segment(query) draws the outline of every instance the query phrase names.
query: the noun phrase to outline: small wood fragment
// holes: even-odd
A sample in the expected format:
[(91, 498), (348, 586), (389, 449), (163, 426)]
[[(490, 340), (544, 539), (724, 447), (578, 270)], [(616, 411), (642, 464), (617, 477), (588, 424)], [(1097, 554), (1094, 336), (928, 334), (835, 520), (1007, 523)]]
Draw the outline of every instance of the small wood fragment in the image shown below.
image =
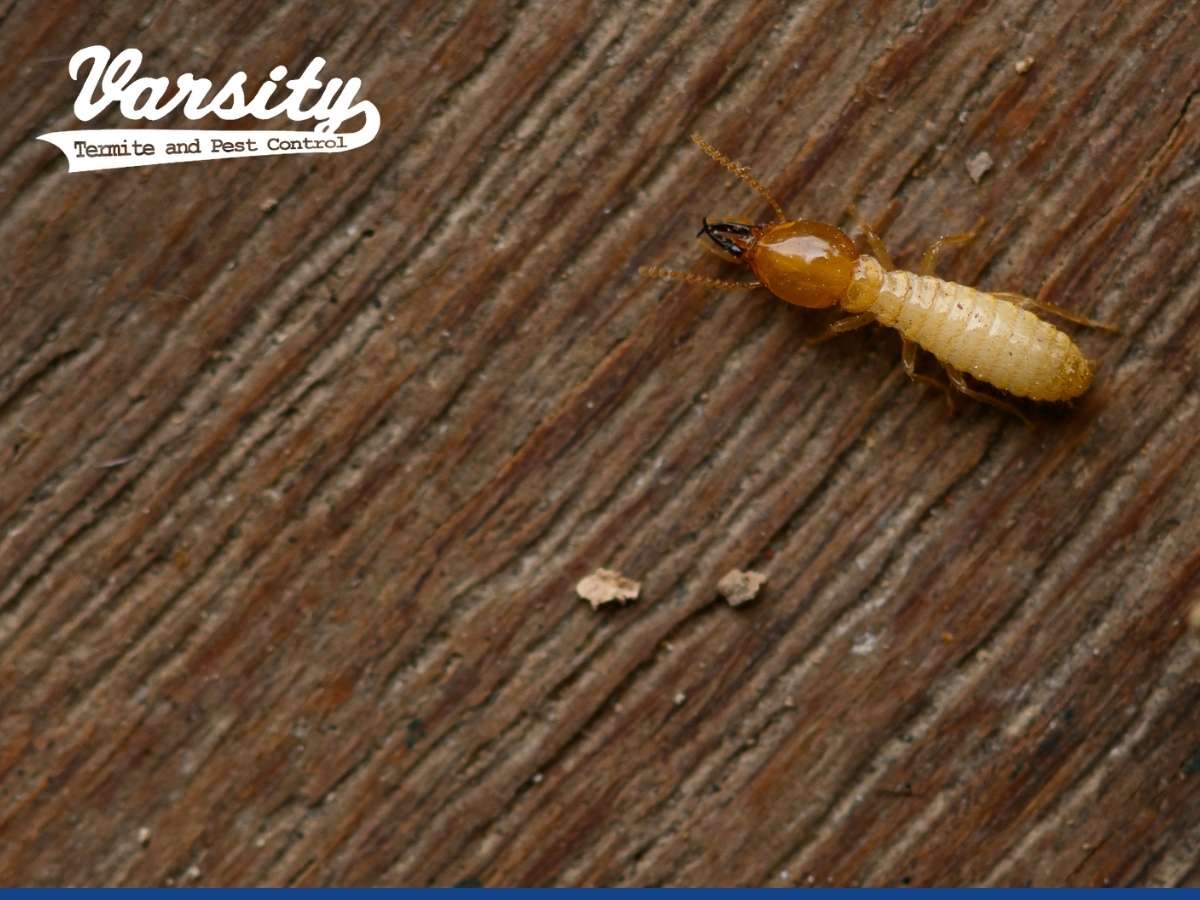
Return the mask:
[(993, 158), (985, 151), (981, 151), (967, 161), (966, 166), (969, 177), (976, 183), (979, 183), (983, 177), (993, 166)]
[(613, 602), (624, 603), (638, 598), (640, 591), (640, 583), (626, 577), (615, 571), (601, 568), (580, 580), (576, 586), (577, 595), (590, 603), (594, 610), (602, 605)]
[(767, 579), (765, 575), (757, 572), (732, 569), (721, 578), (717, 586), (717, 590), (727, 601), (730, 605), (736, 607), (748, 602), (753, 599)]
[(1032, 56), (1028, 56), (1015, 63), (1014, 67), (1017, 74), (1024, 75), (1033, 65), (1035, 60)]

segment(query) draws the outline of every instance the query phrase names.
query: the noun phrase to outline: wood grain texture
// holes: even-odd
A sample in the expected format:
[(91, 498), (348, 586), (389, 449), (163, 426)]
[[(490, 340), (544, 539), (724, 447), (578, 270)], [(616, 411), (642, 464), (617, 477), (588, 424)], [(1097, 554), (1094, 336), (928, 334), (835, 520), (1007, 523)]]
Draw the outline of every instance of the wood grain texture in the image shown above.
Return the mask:
[[(1045, 2), (558, 3), (547, 0), (343, 5), (291, 2), (6, 4), (0, 9), (0, 455), (0, 882), (148, 884), (1200, 884), (1200, 672), (1183, 619), (1200, 596), (1200, 241), (1200, 7), (1193, 3)], [(1121, 336), (1070, 329), (1098, 369), (1094, 390), (1073, 409), (1040, 412), (1038, 430), (978, 406), (949, 419), (939, 397), (902, 379), (895, 335), (871, 328), (810, 349), (825, 320), (757, 294), (716, 293), (638, 279), (637, 265), (662, 263), (724, 273), (693, 241), (701, 215), (761, 209), (687, 142), (693, 129), (753, 168), (793, 213), (842, 223), (851, 200), (870, 215), (898, 201), (888, 242), (907, 263), (935, 236), (989, 217), (981, 239), (946, 258), (944, 276), (986, 288), (1034, 293), (1122, 327)], [(77, 175), (36, 134), (75, 127), (66, 59), (91, 43), (143, 49), (147, 74), (192, 72), (217, 79), (326, 56), (329, 75), (360, 76), (383, 121), (377, 140), (352, 154), (251, 159)], [(637, 603), (593, 612), (572, 586), (600, 565), (642, 581)], [(758, 599), (734, 611), (714, 586), (733, 566), (770, 576)], [(965, 162), (984, 150), (995, 165), (976, 185)]]

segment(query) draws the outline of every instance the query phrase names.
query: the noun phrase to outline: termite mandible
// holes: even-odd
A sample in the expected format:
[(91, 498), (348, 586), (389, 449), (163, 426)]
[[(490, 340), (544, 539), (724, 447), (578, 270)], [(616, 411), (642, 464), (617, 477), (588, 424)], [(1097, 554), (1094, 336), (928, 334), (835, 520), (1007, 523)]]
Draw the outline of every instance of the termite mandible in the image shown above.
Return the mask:
[[(902, 343), (902, 363), (909, 378), (944, 390), (953, 407), (953, 391), (1013, 414), (1029, 425), (1030, 421), (1017, 407), (967, 384), (964, 374), (1015, 396), (1041, 401), (1066, 401), (1084, 394), (1091, 381), (1093, 367), (1067, 335), (1027, 310), (1038, 309), (1076, 323), (1115, 332), (1114, 327), (1019, 294), (988, 292), (937, 278), (933, 273), (943, 247), (966, 243), (977, 235), (983, 220), (971, 232), (940, 237), (923, 254), (918, 274), (896, 269), (881, 239), (869, 225), (859, 222), (872, 255), (861, 254), (849, 236), (832, 225), (805, 219), (789, 220), (770, 192), (743, 167), (694, 134), (691, 139), (706, 155), (743, 181), (772, 207), (776, 220), (758, 225), (732, 220), (710, 222), (706, 217), (698, 236), (707, 236), (722, 259), (750, 267), (757, 280), (744, 282), (713, 279), (694, 273), (644, 266), (638, 270), (645, 276), (725, 289), (765, 288), (785, 302), (817, 310), (839, 305), (850, 315), (832, 323), (818, 341), (876, 322), (898, 330)], [(935, 356), (945, 369), (950, 383), (916, 372), (918, 346)]]

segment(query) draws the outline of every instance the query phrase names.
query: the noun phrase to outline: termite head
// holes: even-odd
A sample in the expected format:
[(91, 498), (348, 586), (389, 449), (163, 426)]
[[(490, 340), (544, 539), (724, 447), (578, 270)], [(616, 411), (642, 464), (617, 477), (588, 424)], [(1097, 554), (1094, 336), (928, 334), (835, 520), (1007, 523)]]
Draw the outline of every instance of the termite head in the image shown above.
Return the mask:
[(733, 221), (724, 221), (710, 222), (706, 216), (697, 237), (707, 236), (715, 247), (718, 255), (730, 261), (743, 263), (747, 262), (747, 254), (752, 248), (757, 237), (755, 227), (743, 222)]
[(846, 296), (852, 282), (859, 253), (854, 243), (845, 233), (833, 226), (809, 220), (796, 220), (751, 228), (752, 240), (738, 259), (749, 265), (761, 283), (786, 302), (809, 308), (823, 308), (835, 305)]

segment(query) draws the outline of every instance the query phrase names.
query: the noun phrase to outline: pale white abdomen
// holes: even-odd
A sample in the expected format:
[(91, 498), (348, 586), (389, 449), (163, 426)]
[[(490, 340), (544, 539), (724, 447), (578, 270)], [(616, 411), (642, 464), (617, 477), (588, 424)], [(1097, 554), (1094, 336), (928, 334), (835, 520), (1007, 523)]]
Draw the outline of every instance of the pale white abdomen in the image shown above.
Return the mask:
[(1086, 391), (1091, 379), (1091, 366), (1069, 337), (1052, 325), (1008, 301), (971, 287), (898, 270), (884, 272), (875, 259), (860, 258), (859, 273), (844, 306), (855, 312), (871, 312), (881, 324), (896, 328), (901, 334), (952, 367), (1014, 395), (1045, 401), (1068, 400)]

